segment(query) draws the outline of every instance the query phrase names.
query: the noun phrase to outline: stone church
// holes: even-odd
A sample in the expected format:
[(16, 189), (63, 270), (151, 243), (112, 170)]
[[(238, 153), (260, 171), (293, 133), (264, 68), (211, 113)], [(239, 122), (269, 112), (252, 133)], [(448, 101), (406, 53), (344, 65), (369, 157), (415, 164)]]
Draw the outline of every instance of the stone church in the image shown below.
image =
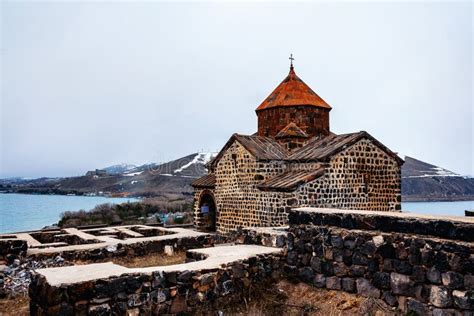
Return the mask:
[(219, 153), (208, 165), (208, 174), (194, 181), (192, 185), (195, 190), (195, 226), (201, 230), (227, 232), (243, 227), (279, 226), (287, 224), (288, 211), (292, 208), (305, 206), (384, 211), (399, 211), (401, 201), (401, 167), (403, 160), (365, 131), (337, 135), (330, 131), (330, 106), (296, 75), (292, 63), (289, 74), (257, 108), (258, 130), (254, 135), (233, 134)]

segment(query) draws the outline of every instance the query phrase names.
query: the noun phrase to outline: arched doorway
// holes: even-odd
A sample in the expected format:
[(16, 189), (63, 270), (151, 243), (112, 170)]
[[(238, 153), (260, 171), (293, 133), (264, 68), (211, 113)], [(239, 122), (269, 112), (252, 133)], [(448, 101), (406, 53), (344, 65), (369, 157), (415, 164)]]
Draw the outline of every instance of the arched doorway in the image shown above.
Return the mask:
[(206, 231), (216, 231), (216, 206), (213, 195), (210, 192), (206, 191), (201, 195), (199, 203), (200, 219), (200, 229)]

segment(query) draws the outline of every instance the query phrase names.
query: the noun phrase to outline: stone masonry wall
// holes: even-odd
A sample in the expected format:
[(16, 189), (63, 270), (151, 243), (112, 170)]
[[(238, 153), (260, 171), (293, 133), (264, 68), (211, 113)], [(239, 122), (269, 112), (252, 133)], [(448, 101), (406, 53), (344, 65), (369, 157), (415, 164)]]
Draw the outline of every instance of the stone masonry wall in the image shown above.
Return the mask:
[(328, 135), (330, 130), (329, 111), (330, 110), (311, 106), (296, 106), (294, 107), (278, 107), (266, 109), (258, 112), (258, 135), (263, 136), (275, 137), (277, 134), (291, 122), (295, 123), (299, 127), (307, 134), (311, 137), (321, 135)]
[[(474, 315), (474, 243), (415, 234), (416, 227), (435, 226), (437, 221), (421, 220), (404, 227), (405, 233), (399, 233), (378, 231), (376, 227), (371, 229), (369, 224), (383, 225), (383, 221), (373, 219), (366, 215), (362, 220), (339, 214), (310, 214), (303, 212), (292, 211), (290, 215), (290, 226), (288, 238), (286, 271), (300, 280), (318, 287), (357, 293), (366, 297), (381, 298), (388, 304), (406, 312), (412, 311), (420, 315)], [(460, 230), (468, 230), (473, 233), (474, 225), (470, 224)], [(453, 228), (457, 229), (457, 224), (452, 221)], [(350, 229), (335, 226), (352, 227)]]
[[(296, 191), (296, 197), (300, 206), (323, 207), (346, 209), (393, 211), (401, 209), (401, 182), (400, 167), (396, 161), (376, 146), (370, 140), (364, 139), (336, 155), (332, 158), (324, 176), (302, 186)], [(301, 168), (304, 164), (300, 166), (293, 164), (292, 168)]]
[(4, 262), (4, 261), (10, 264), (16, 259), (21, 257), (25, 257), (27, 252), (28, 246), (26, 241), (17, 239), (15, 240), (0, 240), (0, 264)]
[(229, 147), (218, 163), (214, 171), (216, 175), (215, 197), (217, 206), (217, 231), (222, 232), (226, 232), (243, 227), (277, 226), (286, 224), (287, 220), (288, 204), (287, 200), (293, 198), (293, 193), (273, 192), (269, 193), (260, 191), (256, 186), (269, 177), (282, 173), (285, 168), (284, 163), (280, 161), (270, 162), (259, 162), (241, 145), (236, 142)]
[[(30, 315), (152, 315), (192, 313), (206, 305), (205, 303), (227, 298), (229, 303), (238, 304), (242, 302), (242, 296), (249, 291), (252, 285), (278, 278), (280, 269), (280, 257), (271, 255), (264, 255), (259, 257), (233, 263), (213, 271), (156, 272), (152, 274), (132, 274), (109, 278), (64, 285), (58, 287), (49, 285), (44, 277), (40, 275), (35, 275), (29, 288), (30, 302)], [(198, 260), (203, 258), (189, 258), (189, 260)]]
[(184, 251), (189, 249), (193, 249), (207, 247), (214, 245), (215, 236), (209, 235), (205, 235), (199, 236), (177, 238), (173, 238), (161, 240), (152, 240), (129, 244), (122, 244), (120, 243), (115, 246), (110, 246), (87, 250), (75, 250), (37, 254), (29, 256), (39, 259), (42, 259), (59, 255), (67, 260), (84, 260), (98, 262), (102, 262), (108, 259), (118, 257), (133, 257), (142, 256), (154, 253), (163, 253), (166, 246), (172, 246), (175, 251)]

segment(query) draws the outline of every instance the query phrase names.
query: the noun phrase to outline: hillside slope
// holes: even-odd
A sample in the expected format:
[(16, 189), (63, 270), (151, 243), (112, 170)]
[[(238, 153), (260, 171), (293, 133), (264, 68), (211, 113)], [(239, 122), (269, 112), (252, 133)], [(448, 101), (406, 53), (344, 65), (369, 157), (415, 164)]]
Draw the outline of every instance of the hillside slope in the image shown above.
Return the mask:
[(192, 189), (190, 185), (192, 180), (206, 173), (205, 165), (212, 157), (213, 153), (196, 153), (162, 164), (146, 164), (141, 166), (119, 165), (103, 168), (108, 171), (107, 175), (96, 175), (61, 178), (45, 178), (29, 180), (9, 179), (0, 180), (0, 189), (7, 192), (56, 194), (103, 194), (119, 196), (149, 196), (192, 195)]
[(443, 201), (466, 200), (474, 200), (474, 178), (464, 177), (445, 169), (407, 156), (405, 159), (405, 163), (402, 168), (402, 197), (404, 201)]
[[(138, 166), (124, 164), (103, 168), (108, 171), (108, 175), (71, 177), (65, 178), (15, 179), (0, 179), (0, 190), (6, 192), (57, 194), (103, 194), (121, 196), (164, 196), (171, 199), (176, 195), (191, 197), (193, 192), (190, 184), (192, 180), (206, 174), (205, 164), (216, 154), (208, 153), (195, 153), (163, 164), (152, 163)], [(402, 201), (435, 201), (474, 200), (474, 178), (464, 177), (443, 168), (409, 157), (405, 157), (405, 163), (402, 168)]]

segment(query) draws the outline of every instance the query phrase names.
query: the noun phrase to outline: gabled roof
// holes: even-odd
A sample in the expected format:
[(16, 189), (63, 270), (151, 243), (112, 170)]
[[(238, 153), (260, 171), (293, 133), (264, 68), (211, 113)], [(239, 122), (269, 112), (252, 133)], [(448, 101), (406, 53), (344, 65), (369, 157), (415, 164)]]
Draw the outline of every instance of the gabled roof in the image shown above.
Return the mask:
[(192, 186), (196, 188), (213, 188), (215, 187), (216, 179), (215, 174), (211, 173), (203, 176), (195, 180), (191, 183)]
[(364, 138), (368, 139), (391, 157), (395, 159), (399, 165), (403, 164), (403, 160), (396, 154), (365, 131), (361, 131), (354, 133), (337, 135), (331, 134), (325, 137), (315, 137), (302, 147), (291, 153), (290, 153), (280, 144), (275, 139), (267, 137), (252, 135), (247, 135), (233, 134), (217, 156), (209, 163), (211, 168), (216, 165), (226, 150), (232, 145), (236, 140), (258, 160), (279, 160), (303, 162), (328, 162), (332, 156), (349, 147)]
[(258, 160), (282, 160), (286, 158), (288, 154), (287, 150), (274, 139), (272, 138), (262, 136), (233, 134), (218, 154), (212, 161), (210, 165), (215, 166), (222, 156), (225, 151), (236, 141), (237, 141)]
[(312, 106), (324, 108), (329, 110), (332, 108), (297, 76), (292, 66), (288, 75), (275, 89), (258, 107), (256, 111), (258, 111), (275, 107), (302, 106)]
[(324, 174), (325, 169), (322, 165), (319, 168), (308, 170), (291, 171), (283, 173), (268, 179), (263, 182), (257, 186), (260, 190), (269, 191), (285, 191), (287, 192), (295, 190), (300, 185), (311, 181), (318, 178)]
[(295, 137), (304, 138), (308, 138), (309, 136), (300, 128), (299, 128), (295, 123), (291, 122), (286, 126), (274, 137), (279, 138)]
[(317, 138), (311, 141), (301, 148), (296, 151), (287, 158), (287, 160), (304, 162), (309, 161), (321, 161), (319, 162), (329, 161), (330, 157), (347, 148), (365, 137), (370, 140), (391, 157), (397, 160), (400, 165), (403, 164), (403, 160), (395, 153), (393, 152), (365, 131), (361, 131), (354, 133), (337, 135), (333, 134), (323, 138)]

